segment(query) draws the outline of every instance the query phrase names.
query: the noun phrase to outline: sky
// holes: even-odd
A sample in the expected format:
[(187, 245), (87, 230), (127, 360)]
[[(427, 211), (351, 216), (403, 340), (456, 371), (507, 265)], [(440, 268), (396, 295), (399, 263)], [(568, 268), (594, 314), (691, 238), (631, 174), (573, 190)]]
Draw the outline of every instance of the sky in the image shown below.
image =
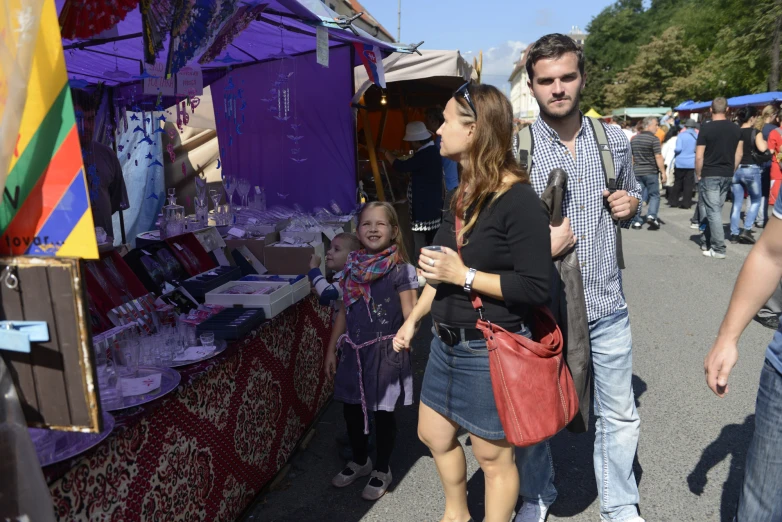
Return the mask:
[[(401, 29), (401, 41), (405, 43), (417, 43), (424, 39), (423, 49), (442, 50), (458, 50), (470, 61), (483, 49), (483, 82), (493, 84), (507, 91), (509, 87), (507, 80), (513, 69), (513, 63), (518, 60), (523, 49), (542, 35), (554, 32), (568, 33), (572, 26), (579, 26), (583, 31), (594, 16), (615, 0), (561, 0), (553, 4), (523, 0), (401, 0), (402, 6)], [(365, 7), (396, 39), (398, 0), (360, 0)]]

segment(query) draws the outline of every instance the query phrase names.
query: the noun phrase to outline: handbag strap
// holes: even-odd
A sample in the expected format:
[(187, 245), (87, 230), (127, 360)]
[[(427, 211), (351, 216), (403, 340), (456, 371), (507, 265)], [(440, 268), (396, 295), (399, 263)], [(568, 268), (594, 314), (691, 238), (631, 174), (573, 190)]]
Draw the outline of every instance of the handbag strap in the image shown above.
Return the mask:
[[(471, 302), (474, 308), (479, 314), (480, 318), (483, 319), (483, 315), (484, 307), (481, 298), (473, 290), (470, 294)], [(459, 238), (459, 234), (463, 225), (462, 219), (458, 216), (454, 215), (455, 220), (457, 252), (461, 259), (461, 242)], [(457, 209), (461, 208), (461, 205), (463, 193), (460, 193), (458, 202), (456, 207)]]

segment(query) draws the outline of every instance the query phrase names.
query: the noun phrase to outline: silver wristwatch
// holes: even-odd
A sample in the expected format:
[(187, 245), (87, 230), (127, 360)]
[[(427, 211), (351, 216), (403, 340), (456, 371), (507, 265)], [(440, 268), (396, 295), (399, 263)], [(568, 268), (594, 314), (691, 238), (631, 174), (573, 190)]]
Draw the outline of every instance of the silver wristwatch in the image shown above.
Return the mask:
[(473, 268), (469, 268), (466, 278), (465, 283), (463, 288), (466, 293), (469, 294), (472, 292), (472, 287), (475, 276), (477, 271)]

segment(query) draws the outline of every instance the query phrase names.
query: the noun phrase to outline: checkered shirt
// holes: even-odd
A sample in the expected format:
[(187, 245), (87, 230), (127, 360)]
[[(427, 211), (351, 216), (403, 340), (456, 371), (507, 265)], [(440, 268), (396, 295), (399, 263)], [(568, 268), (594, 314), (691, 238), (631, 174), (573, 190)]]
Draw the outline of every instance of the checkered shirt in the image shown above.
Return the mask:
[[(582, 125), (575, 142), (576, 160), (572, 158), (566, 145), (560, 141), (558, 134), (539, 117), (531, 127), (534, 143), (531, 182), (538, 195), (542, 195), (547, 185), (549, 174), (553, 168), (563, 168), (568, 174), (567, 190), (563, 204), (563, 214), (570, 218), (571, 226), (577, 239), (576, 251), (580, 262), (585, 292), (588, 320), (593, 321), (613, 313), (625, 304), (621, 273), (617, 265), (615, 224), (604, 204), (603, 191), (606, 187), (606, 178), (602, 167), (598, 145), (587, 118), (582, 115)], [(633, 172), (630, 144), (623, 132), (617, 127), (608, 124), (605, 128), (615, 166), (617, 190), (627, 190), (630, 196), (641, 200), (641, 188)], [(632, 222), (628, 219), (621, 224), (627, 229)]]

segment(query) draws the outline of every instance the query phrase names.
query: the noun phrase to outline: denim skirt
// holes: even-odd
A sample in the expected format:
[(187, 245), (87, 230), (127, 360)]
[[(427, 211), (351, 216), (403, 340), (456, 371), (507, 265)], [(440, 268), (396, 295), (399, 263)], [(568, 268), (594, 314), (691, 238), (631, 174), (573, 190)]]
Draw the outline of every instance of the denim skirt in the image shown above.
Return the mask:
[[(500, 440), (506, 437), (497, 410), (491, 383), (489, 356), (485, 340), (464, 341), (449, 347), (435, 334), (431, 344), (429, 358), (426, 368), (421, 393), (421, 401), (429, 407), (456, 423), (472, 434), (487, 440)], [(518, 333), (527, 337), (532, 337), (527, 326), (522, 326), (522, 330)]]

